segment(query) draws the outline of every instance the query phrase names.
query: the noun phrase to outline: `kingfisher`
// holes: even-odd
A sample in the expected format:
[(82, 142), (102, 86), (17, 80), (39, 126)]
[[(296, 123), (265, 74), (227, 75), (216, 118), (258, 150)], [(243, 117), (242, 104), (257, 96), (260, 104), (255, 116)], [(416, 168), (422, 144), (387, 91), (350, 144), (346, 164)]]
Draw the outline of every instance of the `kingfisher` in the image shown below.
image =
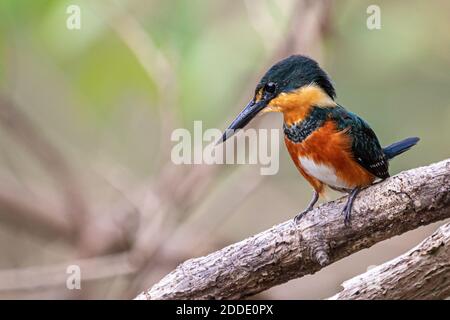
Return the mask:
[(408, 150), (420, 140), (416, 137), (410, 137), (382, 148), (376, 135), (367, 122), (357, 115), (347, 110), (336, 102), (336, 94), (333, 83), (327, 73), (311, 58), (301, 55), (293, 55), (278, 62), (269, 69), (257, 84), (253, 98), (224, 132), (220, 142), (224, 142), (238, 130), (246, 126), (256, 115), (271, 112), (281, 112), (283, 116), (283, 126), (285, 145), (295, 165), (302, 176), (307, 180), (314, 190), (312, 198), (307, 207), (294, 218), (297, 224), (306, 213), (312, 210), (320, 197), (324, 196), (327, 187), (340, 192), (348, 193), (348, 198), (342, 210), (345, 224), (349, 224), (354, 200), (362, 189), (369, 186), (375, 182), (389, 177), (389, 160)]

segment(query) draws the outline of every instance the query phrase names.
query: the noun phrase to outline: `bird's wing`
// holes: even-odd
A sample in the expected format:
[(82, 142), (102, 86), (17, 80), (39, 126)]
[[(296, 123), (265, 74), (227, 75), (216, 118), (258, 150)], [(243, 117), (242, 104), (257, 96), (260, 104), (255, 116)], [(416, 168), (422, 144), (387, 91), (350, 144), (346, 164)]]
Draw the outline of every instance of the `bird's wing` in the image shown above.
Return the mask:
[(347, 134), (351, 135), (352, 141), (351, 150), (355, 159), (361, 166), (374, 175), (383, 179), (389, 177), (388, 166), (388, 160), (382, 149), (375, 133), (365, 121), (355, 114), (348, 111), (339, 105), (332, 114), (340, 130), (347, 129)]

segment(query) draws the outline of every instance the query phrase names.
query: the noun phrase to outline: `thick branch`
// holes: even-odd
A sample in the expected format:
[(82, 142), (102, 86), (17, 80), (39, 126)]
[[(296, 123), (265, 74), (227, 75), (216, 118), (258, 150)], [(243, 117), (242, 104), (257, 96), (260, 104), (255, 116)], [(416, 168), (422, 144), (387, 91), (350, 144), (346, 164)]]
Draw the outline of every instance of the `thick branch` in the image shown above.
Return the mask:
[(362, 249), (367, 248), (378, 242), (430, 223), (450, 217), (450, 159), (432, 165), (403, 172), (361, 192), (354, 204), (351, 226), (345, 226), (341, 212), (346, 199), (342, 198), (325, 204), (312, 211), (297, 225), (291, 220), (206, 256), (186, 261), (150, 289), (137, 297), (139, 299), (236, 299), (252, 295), (289, 280), (313, 273), (334, 262)]
[(332, 299), (440, 299), (450, 297), (450, 222), (439, 228), (436, 232), (417, 246), (401, 256), (370, 270), (363, 274), (347, 281), (343, 283), (344, 290), (329, 299)]

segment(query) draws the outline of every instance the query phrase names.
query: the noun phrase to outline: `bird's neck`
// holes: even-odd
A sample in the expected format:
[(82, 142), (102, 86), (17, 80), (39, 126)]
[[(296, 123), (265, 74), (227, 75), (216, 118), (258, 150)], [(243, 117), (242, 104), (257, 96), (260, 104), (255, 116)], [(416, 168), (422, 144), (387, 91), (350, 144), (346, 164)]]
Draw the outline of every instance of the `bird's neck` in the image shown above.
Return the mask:
[(296, 143), (300, 143), (304, 140), (314, 132), (323, 126), (324, 126), (327, 120), (334, 107), (312, 107), (310, 111), (306, 117), (300, 120), (293, 123), (289, 124), (285, 122), (283, 125), (283, 130), (286, 138), (292, 142)]
[(287, 93), (282, 93), (270, 102), (267, 112), (273, 111), (276, 112), (283, 112), (284, 124), (288, 127), (294, 124), (301, 122), (310, 115), (311, 111), (315, 108), (328, 108), (337, 106), (336, 102), (322, 89), (320, 87), (313, 85), (303, 87), (295, 91)]

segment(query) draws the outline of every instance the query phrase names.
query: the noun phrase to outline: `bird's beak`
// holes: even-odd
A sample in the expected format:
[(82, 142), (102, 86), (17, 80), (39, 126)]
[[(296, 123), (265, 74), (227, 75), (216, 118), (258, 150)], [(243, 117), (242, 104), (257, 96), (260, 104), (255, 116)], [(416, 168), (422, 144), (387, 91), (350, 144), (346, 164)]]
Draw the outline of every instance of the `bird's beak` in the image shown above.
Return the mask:
[(264, 98), (258, 101), (251, 100), (247, 105), (225, 131), (221, 139), (217, 143), (225, 142), (229, 137), (233, 136), (237, 129), (241, 129), (247, 125), (259, 112), (267, 106), (268, 100)]

